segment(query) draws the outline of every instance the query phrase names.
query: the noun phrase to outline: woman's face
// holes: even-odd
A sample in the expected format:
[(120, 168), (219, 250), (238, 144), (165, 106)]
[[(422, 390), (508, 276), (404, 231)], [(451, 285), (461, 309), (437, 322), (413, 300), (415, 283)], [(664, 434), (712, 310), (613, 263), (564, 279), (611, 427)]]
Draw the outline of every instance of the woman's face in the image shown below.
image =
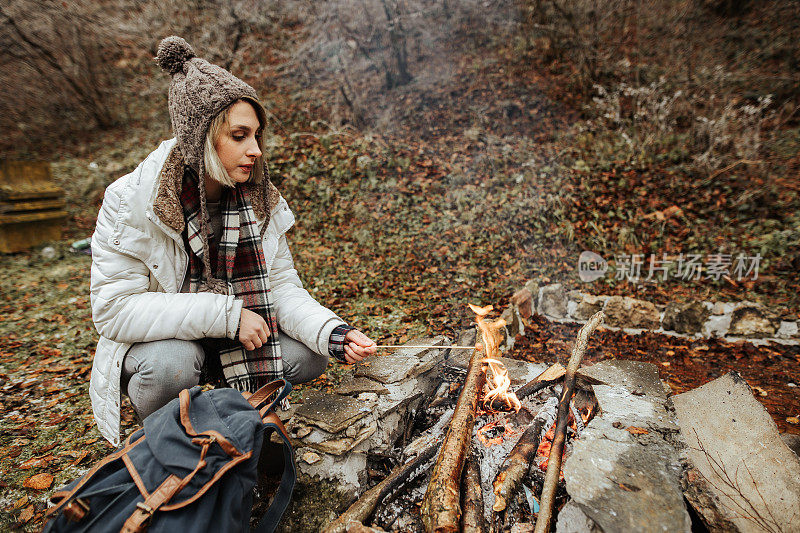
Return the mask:
[(223, 128), (215, 143), (216, 151), (230, 178), (237, 183), (244, 183), (249, 179), (256, 159), (262, 154), (259, 145), (261, 129), (257, 115), (252, 105), (244, 101), (238, 101), (231, 106), (228, 113), (227, 129)]

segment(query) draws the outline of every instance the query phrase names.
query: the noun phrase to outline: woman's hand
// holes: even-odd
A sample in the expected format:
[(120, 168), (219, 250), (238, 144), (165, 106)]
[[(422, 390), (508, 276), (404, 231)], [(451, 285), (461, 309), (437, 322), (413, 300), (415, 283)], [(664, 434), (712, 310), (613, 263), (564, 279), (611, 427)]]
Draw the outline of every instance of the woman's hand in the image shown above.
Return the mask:
[(260, 347), (265, 343), (270, 335), (270, 331), (264, 319), (258, 314), (250, 310), (243, 307), (239, 324), (239, 335), (238, 339), (245, 349), (250, 351)]
[(355, 329), (349, 331), (345, 336), (345, 340), (350, 341), (344, 345), (345, 359), (348, 363), (355, 363), (362, 360), (367, 356), (376, 354), (376, 343), (360, 331)]

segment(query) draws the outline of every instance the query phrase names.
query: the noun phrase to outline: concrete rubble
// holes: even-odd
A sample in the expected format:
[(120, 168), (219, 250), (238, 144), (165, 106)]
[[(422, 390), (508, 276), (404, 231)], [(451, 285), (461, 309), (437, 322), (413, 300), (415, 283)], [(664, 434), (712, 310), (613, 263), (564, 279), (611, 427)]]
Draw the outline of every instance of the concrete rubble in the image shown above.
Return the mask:
[(658, 329), (660, 324), (660, 314), (655, 305), (650, 302), (635, 299), (630, 297), (612, 296), (606, 302), (604, 309), (607, 317), (606, 322), (609, 326), (648, 329)]
[(584, 322), (600, 309), (607, 314), (606, 327), (635, 330), (649, 330), (695, 337), (713, 337), (767, 339), (785, 343), (800, 343), (800, 321), (783, 319), (764, 307), (750, 302), (707, 302), (701, 301), (671, 302), (664, 306), (657, 306), (647, 301), (629, 297), (594, 295), (575, 289), (569, 290), (559, 283), (540, 286), (535, 281), (531, 280), (511, 298), (511, 310), (517, 313), (508, 316), (519, 316), (526, 320), (535, 312), (551, 320), (561, 322)]
[(567, 315), (567, 296), (562, 284), (553, 284), (542, 287), (539, 289), (537, 310), (539, 314), (555, 318), (565, 318)]
[[(294, 408), (286, 425), (297, 453), (299, 474), (334, 481), (343, 491), (354, 494), (360, 491), (366, 481), (368, 454), (388, 453), (402, 434), (410, 415), (425, 398), (429, 398), (438, 382), (437, 377), (445, 350), (433, 349), (399, 349), (392, 355), (374, 357), (353, 367), (352, 372), (331, 394), (318, 391), (305, 391), (302, 402)], [(415, 339), (408, 344), (437, 345), (446, 344), (445, 336)]]
[(681, 466), (674, 444), (678, 429), (674, 416), (668, 408), (667, 391), (661, 383), (655, 365), (627, 360), (608, 360), (581, 369), (580, 374), (591, 382), (600, 410), (574, 442), (572, 454), (567, 458), (563, 468), (567, 491), (572, 500), (591, 521), (604, 531), (691, 531), (691, 521), (684, 504), (680, 482)]
[(700, 332), (711, 313), (709, 309), (700, 302), (687, 302), (683, 303), (671, 303), (667, 305), (662, 322), (663, 329), (673, 331), (684, 334), (695, 334)]
[(695, 389), (672, 398), (686, 447), (688, 498), (712, 530), (738, 531), (743, 533), (769, 531), (800, 532), (800, 459), (782, 440), (775, 423), (764, 408), (755, 398), (746, 382), (737, 373), (730, 373)]

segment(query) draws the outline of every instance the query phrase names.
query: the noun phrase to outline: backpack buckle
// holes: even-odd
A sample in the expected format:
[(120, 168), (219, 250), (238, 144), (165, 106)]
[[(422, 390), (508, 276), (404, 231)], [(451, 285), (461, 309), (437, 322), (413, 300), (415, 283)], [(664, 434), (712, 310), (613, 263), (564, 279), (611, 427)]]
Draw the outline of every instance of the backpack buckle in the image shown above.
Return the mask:
[(152, 515), (154, 511), (152, 508), (143, 502), (137, 502), (136, 507), (141, 510), (148, 515)]
[(89, 513), (90, 509), (88, 503), (84, 500), (80, 498), (76, 498), (68, 503), (63, 509), (62, 512), (63, 516), (70, 522), (79, 522)]

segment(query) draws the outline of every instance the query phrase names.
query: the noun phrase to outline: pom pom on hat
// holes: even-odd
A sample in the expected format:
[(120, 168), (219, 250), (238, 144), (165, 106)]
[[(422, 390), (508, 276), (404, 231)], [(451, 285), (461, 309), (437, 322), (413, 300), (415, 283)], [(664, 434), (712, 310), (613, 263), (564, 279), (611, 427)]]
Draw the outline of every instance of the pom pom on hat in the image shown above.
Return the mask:
[(163, 70), (168, 72), (172, 75), (183, 70), (184, 63), (192, 58), (196, 57), (194, 50), (183, 38), (176, 36), (171, 36), (162, 40), (159, 45), (156, 57), (156, 61)]

